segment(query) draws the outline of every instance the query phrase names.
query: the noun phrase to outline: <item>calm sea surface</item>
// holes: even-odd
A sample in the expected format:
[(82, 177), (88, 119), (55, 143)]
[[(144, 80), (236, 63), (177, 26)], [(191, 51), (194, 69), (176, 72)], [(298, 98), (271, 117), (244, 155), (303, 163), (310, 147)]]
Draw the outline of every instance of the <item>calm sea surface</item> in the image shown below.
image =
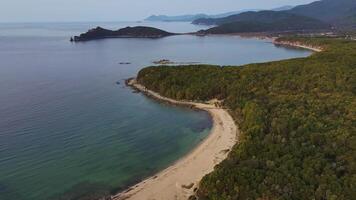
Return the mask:
[[(159, 39), (108, 39), (76, 44), (69, 42), (69, 37), (80, 33), (98, 25), (108, 28), (116, 29), (131, 25), (149, 25), (175, 32), (189, 32), (205, 28), (185, 23), (132, 23), (126, 22), (96, 23), (48, 23), (26, 24), (0, 24), (0, 200), (38, 200), (75, 198), (90, 192), (101, 194), (119, 190), (166, 167), (187, 153), (208, 135), (212, 123), (207, 113), (160, 104), (140, 94), (135, 94), (128, 88), (124, 86), (124, 79), (134, 76), (142, 68), (159, 59), (168, 59), (178, 62), (196, 62), (226, 65), (239, 65), (254, 62), (260, 62), (311, 55), (309, 51), (293, 49), (279, 48), (266, 41), (228, 36), (205, 37), (185, 36), (176, 36)], [(130, 62), (130, 65), (120, 65), (119, 62)]]

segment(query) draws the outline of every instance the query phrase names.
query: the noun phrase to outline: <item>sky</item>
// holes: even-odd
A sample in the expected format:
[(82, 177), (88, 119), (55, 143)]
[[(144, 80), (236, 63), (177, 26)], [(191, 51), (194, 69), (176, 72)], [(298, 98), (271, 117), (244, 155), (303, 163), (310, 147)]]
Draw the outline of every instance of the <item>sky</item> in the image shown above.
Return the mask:
[(244, 9), (268, 9), (288, 5), (298, 5), (312, 2), (314, 0), (0, 0), (0, 22), (57, 22), (80, 21), (122, 21), (141, 20), (153, 14), (160, 14), (173, 15), (201, 13), (212, 14), (216, 14), (225, 12), (236, 11)]

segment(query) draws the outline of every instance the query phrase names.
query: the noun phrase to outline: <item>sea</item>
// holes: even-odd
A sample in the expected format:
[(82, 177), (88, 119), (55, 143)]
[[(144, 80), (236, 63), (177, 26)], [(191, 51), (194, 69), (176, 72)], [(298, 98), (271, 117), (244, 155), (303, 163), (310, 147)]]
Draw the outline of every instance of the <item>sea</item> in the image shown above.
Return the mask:
[[(167, 59), (176, 62), (194, 62), (206, 64), (227, 65), (237, 66), (249, 63), (254, 63), (309, 56), (312, 52), (305, 50), (280, 47), (273, 45), (270, 41), (234, 36), (208, 36), (204, 37), (185, 35), (175, 36), (158, 39), (107, 39), (78, 43), (70, 43), (69, 38), (98, 26), (110, 29), (117, 29), (129, 26), (151, 26), (178, 33), (191, 32), (207, 28), (184, 22), (58, 22), (54, 23), (0, 23), (0, 200), (45, 200), (90, 199), (118, 192), (139, 181), (167, 167), (188, 153), (207, 137), (212, 127), (212, 121), (208, 113), (160, 103), (132, 90), (124, 85), (124, 80), (135, 76), (140, 69), (152, 65), (154, 60)], [(131, 63), (123, 65), (119, 63)]]

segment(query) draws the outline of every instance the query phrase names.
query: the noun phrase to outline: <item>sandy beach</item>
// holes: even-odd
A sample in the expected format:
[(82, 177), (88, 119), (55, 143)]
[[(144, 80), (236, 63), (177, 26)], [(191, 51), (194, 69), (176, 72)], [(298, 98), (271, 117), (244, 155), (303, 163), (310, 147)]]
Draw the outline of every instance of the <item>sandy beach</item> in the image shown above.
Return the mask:
[(276, 39), (274, 39), (273, 38), (272, 43), (276, 45), (289, 46), (294, 47), (301, 48), (309, 50), (316, 52), (320, 52), (324, 50), (323, 49), (322, 47), (314, 46), (309, 46), (299, 42), (291, 42), (285, 41), (279, 42), (281, 41), (276, 41)]
[(128, 84), (150, 96), (171, 103), (191, 106), (203, 110), (208, 111), (212, 117), (213, 121), (213, 126), (211, 132), (207, 138), (191, 152), (166, 169), (151, 177), (133, 186), (127, 190), (112, 197), (115, 200), (185, 200), (194, 194), (194, 190), (198, 187), (200, 180), (207, 174), (213, 171), (214, 167), (226, 158), (237, 141), (238, 131), (234, 121), (227, 111), (221, 108), (217, 108), (215, 105), (209, 104), (198, 103), (178, 101), (161, 96), (157, 93), (147, 90), (144, 86), (137, 84), (133, 78)]

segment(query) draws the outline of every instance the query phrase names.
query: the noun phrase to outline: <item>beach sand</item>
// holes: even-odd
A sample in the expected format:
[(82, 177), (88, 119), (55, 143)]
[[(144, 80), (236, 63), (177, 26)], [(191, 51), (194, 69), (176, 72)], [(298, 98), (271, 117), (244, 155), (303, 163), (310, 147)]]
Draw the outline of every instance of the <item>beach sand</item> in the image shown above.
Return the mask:
[(323, 48), (322, 47), (314, 46), (307, 45), (300, 42), (296, 42), (280, 41), (276, 41), (276, 39), (274, 39), (273, 38), (272, 43), (276, 45), (288, 46), (300, 48), (310, 50), (316, 52), (322, 52), (323, 50)]
[(150, 96), (170, 103), (191, 106), (203, 110), (208, 111), (212, 117), (213, 121), (213, 126), (211, 132), (208, 137), (191, 152), (166, 169), (151, 177), (133, 186), (127, 190), (112, 197), (115, 200), (186, 200), (192, 195), (194, 195), (194, 191), (198, 186), (201, 179), (206, 175), (213, 171), (215, 166), (225, 159), (237, 141), (238, 129), (233, 119), (225, 109), (218, 108), (211, 104), (198, 103), (178, 101), (161, 96), (157, 93), (147, 90), (144, 86), (137, 84), (134, 79), (127, 84)]

